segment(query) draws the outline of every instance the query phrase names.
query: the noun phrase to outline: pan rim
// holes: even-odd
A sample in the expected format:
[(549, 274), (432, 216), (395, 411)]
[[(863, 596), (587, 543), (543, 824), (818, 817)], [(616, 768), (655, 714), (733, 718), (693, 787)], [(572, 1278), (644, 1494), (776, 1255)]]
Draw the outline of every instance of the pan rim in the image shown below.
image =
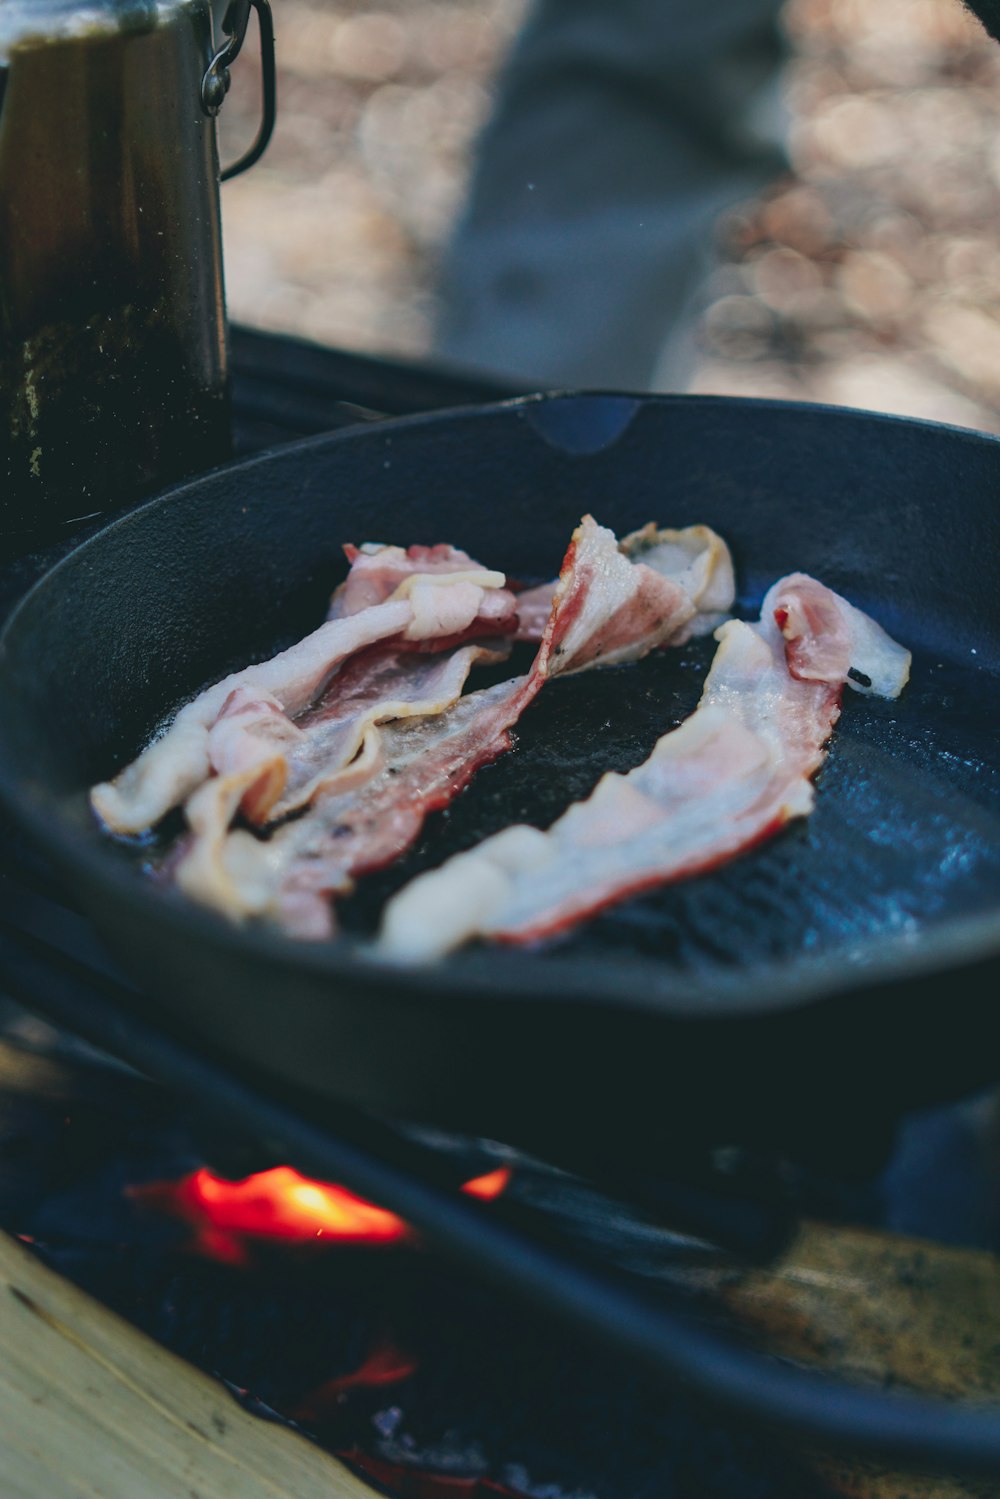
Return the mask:
[[(117, 861), (110, 846), (24, 804), (6, 761), (3, 720), (0, 715), (0, 803), (15, 823), (73, 880), (94, 885), (143, 916), (166, 923), (179, 938), (192, 935), (216, 949), (278, 965), (292, 964), (319, 978), (367, 989), (382, 1002), (395, 983), (409, 1000), (454, 1002), (474, 991), (475, 999), (516, 1003), (543, 998), (581, 1006), (614, 1005), (671, 1020), (697, 1021), (748, 1020), (782, 1011), (793, 1011), (861, 992), (923, 980), (1000, 958), (1000, 910), (947, 919), (929, 931), (881, 937), (852, 954), (846, 947), (835, 964), (827, 952), (817, 959), (799, 955), (753, 967), (753, 1003), (747, 1002), (748, 976), (743, 970), (720, 968), (686, 973), (641, 957), (601, 961), (547, 957), (547, 951), (498, 947), (478, 948), (423, 967), (393, 963), (368, 951), (349, 935), (333, 942), (307, 943), (262, 928), (235, 927), (222, 916), (155, 888)], [(1000, 436), (971, 428), (855, 408), (761, 397), (642, 393), (613, 390), (568, 390), (542, 392), (481, 404), (443, 408), (335, 430), (266, 449), (170, 487), (97, 530), (46, 571), (17, 604), (0, 631), (0, 664), (24, 617), (67, 566), (74, 566), (110, 532), (141, 523), (144, 516), (217, 472), (241, 473), (276, 461), (285, 454), (354, 443), (369, 436), (513, 410), (526, 412), (543, 403), (586, 400), (634, 401), (638, 405), (691, 405), (776, 410), (802, 417), (821, 412), (832, 418), (944, 431), (971, 443), (1000, 447)]]
[(503, 412), (530, 412), (533, 408), (565, 402), (604, 402), (633, 403), (637, 406), (694, 406), (782, 412), (795, 418), (819, 414), (830, 419), (943, 432), (964, 441), (1000, 448), (1000, 435), (944, 422), (827, 403), (780, 398), (635, 391), (607, 388), (582, 389), (556, 388), (484, 403), (466, 404), (365, 421), (272, 446), (203, 471), (150, 496), (125, 513), (114, 515), (47, 569), (28, 589), (0, 625), (0, 655), (21, 614), (62, 569), (84, 555), (108, 535), (138, 523), (145, 515), (217, 474), (235, 475), (276, 461), (282, 456), (362, 441), (374, 435), (480, 418)]

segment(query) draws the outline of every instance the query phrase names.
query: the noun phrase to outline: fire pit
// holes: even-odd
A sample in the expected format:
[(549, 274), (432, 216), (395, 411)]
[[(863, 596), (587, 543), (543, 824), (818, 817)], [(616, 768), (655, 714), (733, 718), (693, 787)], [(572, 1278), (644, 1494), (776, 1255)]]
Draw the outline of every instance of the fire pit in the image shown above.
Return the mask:
[[(548, 1318), (520, 1308), (435, 1251), (396, 1216), (339, 1187), (279, 1165), (244, 1174), (250, 1157), (215, 1129), (196, 1126), (170, 1093), (88, 1052), (8, 1005), (0, 1062), (6, 1098), (0, 1220), (46, 1262), (190, 1362), (223, 1381), (245, 1410), (296, 1429), (393, 1495), (631, 1495), (662, 1492), (727, 1496), (896, 1492), (877, 1471), (799, 1448), (713, 1415), (680, 1391), (667, 1397), (638, 1364), (571, 1335), (553, 1338)], [(989, 1237), (989, 1223), (970, 1221), (985, 1191), (973, 1161), (985, 1107), (912, 1121), (890, 1171), (878, 1179), (838, 1180), (782, 1169), (784, 1207), (813, 1215), (764, 1266), (690, 1238), (562, 1173), (475, 1141), (437, 1139), (434, 1149), (444, 1172), (475, 1194), (582, 1246), (591, 1264), (614, 1268), (656, 1301), (683, 1294), (689, 1310), (708, 1324), (741, 1329), (783, 1358), (958, 1394), (986, 1394), (995, 1375), (994, 1330), (981, 1308), (1000, 1288), (993, 1256), (857, 1226), (875, 1218), (968, 1238)], [(776, 1162), (729, 1160), (728, 1169), (776, 1196)], [(970, 1178), (943, 1213), (934, 1195), (957, 1164)], [(223, 1162), (226, 1174), (204, 1165), (206, 1154)], [(15, 1290), (24, 1286), (16, 1265), (8, 1269)], [(742, 1236), (737, 1204), (729, 1235)], [(913, 1174), (915, 1149), (926, 1158)]]

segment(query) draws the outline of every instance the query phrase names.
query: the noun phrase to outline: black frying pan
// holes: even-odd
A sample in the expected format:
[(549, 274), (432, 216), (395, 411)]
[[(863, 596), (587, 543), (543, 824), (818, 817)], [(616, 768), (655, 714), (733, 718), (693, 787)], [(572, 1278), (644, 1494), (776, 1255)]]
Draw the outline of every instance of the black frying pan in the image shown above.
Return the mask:
[[(176, 488), (85, 543), (32, 590), (0, 642), (0, 794), (42, 846), (147, 997), (140, 1001), (177, 1032), (310, 1100), (337, 1096), (397, 1115), (496, 1136), (569, 1160), (618, 1152), (653, 1161), (692, 1143), (774, 1141), (815, 1154), (830, 1137), (868, 1137), (900, 1109), (1000, 1078), (996, 1014), (1000, 948), (1000, 789), (996, 750), (1000, 646), (1000, 440), (943, 426), (830, 409), (724, 398), (555, 396), (390, 421), (293, 445)], [(164, 712), (207, 682), (313, 627), (343, 570), (342, 541), (452, 541), (520, 580), (553, 575), (573, 526), (585, 510), (622, 533), (642, 524), (708, 522), (729, 538), (737, 564), (741, 607), (752, 610), (771, 581), (790, 569), (809, 570), (875, 616), (916, 654), (911, 685), (897, 704), (848, 695), (811, 818), (719, 872), (628, 901), (543, 951), (472, 949), (422, 972), (383, 967), (363, 952), (382, 899), (404, 879), (512, 820), (549, 821), (609, 768), (628, 768), (696, 704), (712, 643), (549, 685), (522, 721), (517, 750), (483, 772), (400, 865), (368, 881), (344, 914), (348, 931), (336, 945), (302, 945), (261, 930), (238, 930), (142, 877), (142, 852), (114, 846), (93, 825), (84, 790), (134, 756)]]

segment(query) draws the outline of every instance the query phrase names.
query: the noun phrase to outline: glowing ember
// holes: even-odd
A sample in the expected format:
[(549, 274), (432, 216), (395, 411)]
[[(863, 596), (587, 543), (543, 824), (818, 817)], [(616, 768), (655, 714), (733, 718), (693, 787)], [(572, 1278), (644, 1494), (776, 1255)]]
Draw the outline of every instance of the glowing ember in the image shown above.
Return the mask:
[(343, 1402), (351, 1390), (357, 1388), (377, 1388), (393, 1385), (406, 1379), (416, 1371), (417, 1361), (394, 1345), (386, 1338), (377, 1344), (357, 1369), (327, 1381), (302, 1399), (298, 1407), (289, 1413), (295, 1420), (315, 1423), (329, 1418), (336, 1406)]
[[(368, 1202), (336, 1184), (316, 1182), (283, 1165), (233, 1182), (201, 1168), (175, 1181), (154, 1182), (129, 1189), (132, 1196), (142, 1204), (187, 1221), (196, 1231), (195, 1248), (213, 1257), (237, 1263), (246, 1259), (245, 1239), (297, 1242), (318, 1241), (374, 1245), (412, 1238), (411, 1227), (395, 1214)], [(483, 1199), (495, 1198), (505, 1189), (510, 1177), (509, 1168), (500, 1168), (465, 1183), (464, 1191)]]
[(502, 1167), (464, 1183), (463, 1189), (467, 1194), (486, 1200), (490, 1200), (499, 1196), (506, 1188), (510, 1180), (511, 1174), (510, 1168)]
[(426, 1471), (406, 1465), (388, 1462), (354, 1447), (337, 1453), (347, 1464), (376, 1482), (387, 1493), (403, 1496), (407, 1499), (520, 1499), (516, 1491), (487, 1477), (459, 1475)]

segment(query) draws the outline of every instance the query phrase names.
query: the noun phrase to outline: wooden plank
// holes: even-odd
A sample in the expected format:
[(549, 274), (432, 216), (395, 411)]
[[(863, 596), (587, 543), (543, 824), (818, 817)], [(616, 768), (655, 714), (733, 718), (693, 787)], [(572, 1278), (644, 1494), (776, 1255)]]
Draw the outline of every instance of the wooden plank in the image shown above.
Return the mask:
[[(719, 1275), (714, 1287), (719, 1299), (760, 1345), (773, 1353), (822, 1368), (845, 1379), (890, 1388), (904, 1388), (949, 1399), (1000, 1400), (1000, 1260), (992, 1253), (917, 1240), (853, 1226), (805, 1223), (783, 1256), (772, 1265)], [(998, 1499), (1000, 1487), (995, 1480), (898, 1472), (874, 1461), (815, 1453), (811, 1457), (827, 1491), (851, 1499)]]
[(246, 1499), (370, 1499), (373, 1491), (333, 1458), (291, 1430), (259, 1419), (242, 1410), (221, 1385), (169, 1352), (45, 1266), (24, 1245), (0, 1233), (0, 1491), (5, 1499)]

